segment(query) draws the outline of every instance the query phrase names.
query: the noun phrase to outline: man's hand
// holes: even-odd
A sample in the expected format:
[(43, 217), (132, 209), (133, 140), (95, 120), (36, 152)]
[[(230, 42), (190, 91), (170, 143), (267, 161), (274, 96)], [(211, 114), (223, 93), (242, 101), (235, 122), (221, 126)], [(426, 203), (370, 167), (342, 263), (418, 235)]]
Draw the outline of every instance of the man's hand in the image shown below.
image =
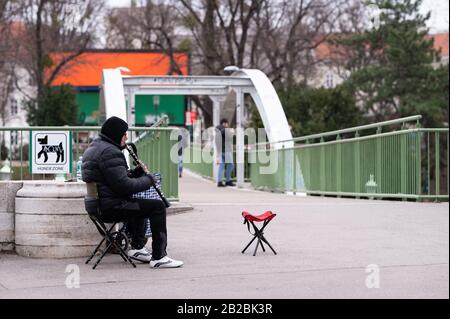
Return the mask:
[(130, 170), (128, 174), (130, 176), (128, 177), (134, 178), (138, 178), (146, 174), (144, 173), (143, 169), (139, 166), (136, 166), (136, 168), (132, 170)]

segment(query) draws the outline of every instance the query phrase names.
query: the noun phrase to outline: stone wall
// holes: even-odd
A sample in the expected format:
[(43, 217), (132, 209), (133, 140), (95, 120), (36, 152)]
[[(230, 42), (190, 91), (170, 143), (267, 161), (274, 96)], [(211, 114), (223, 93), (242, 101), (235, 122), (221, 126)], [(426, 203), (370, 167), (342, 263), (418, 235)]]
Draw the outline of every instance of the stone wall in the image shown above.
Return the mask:
[(25, 181), (22, 188), (17, 192), (15, 203), (15, 249), (17, 254), (28, 257), (60, 258), (89, 256), (101, 239), (97, 230), (89, 218), (84, 206), (84, 197), (86, 193), (86, 186), (83, 182), (73, 183), (49, 181)]
[(14, 250), (14, 246), (15, 238), (14, 234), (15, 224), (14, 211), (15, 213), (15, 201), (16, 193), (23, 187), (23, 182), (15, 181), (0, 181), (0, 251), (10, 251)]

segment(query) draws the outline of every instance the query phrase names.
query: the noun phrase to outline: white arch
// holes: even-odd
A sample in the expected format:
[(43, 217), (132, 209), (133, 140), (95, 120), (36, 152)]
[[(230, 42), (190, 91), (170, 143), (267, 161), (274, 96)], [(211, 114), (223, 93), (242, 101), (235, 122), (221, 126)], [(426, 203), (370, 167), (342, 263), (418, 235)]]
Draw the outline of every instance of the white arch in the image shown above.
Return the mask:
[[(236, 75), (246, 77), (250, 79), (255, 89), (249, 92), (251, 95), (256, 105), (262, 120), (270, 143), (292, 140), (292, 135), (283, 107), (276, 91), (268, 77), (262, 71), (255, 69), (241, 69), (235, 73)], [(294, 142), (290, 141), (291, 142), (279, 143), (274, 144), (274, 148), (278, 149), (282, 147), (292, 147)]]
[(106, 119), (114, 116), (118, 117), (128, 122), (127, 116), (126, 101), (124, 91), (124, 87), (121, 73), (119, 69), (104, 69), (102, 75), (102, 82), (101, 99), (100, 103), (101, 107), (101, 111), (105, 113)]
[[(235, 71), (231, 76), (130, 76), (122, 75), (119, 69), (104, 69), (102, 78), (101, 111), (108, 118), (112, 116), (118, 116), (133, 125), (134, 121), (131, 111), (134, 107), (134, 95), (205, 95), (214, 97), (214, 123), (218, 122), (220, 114), (220, 102), (233, 89), (237, 94), (237, 166), (237, 185), (242, 188), (244, 181), (244, 139), (242, 127), (243, 113), (243, 97), (245, 93), (250, 94), (255, 102), (266, 130), (268, 139), (275, 149), (288, 148), (293, 146), (292, 135), (282, 106), (276, 91), (268, 77), (261, 70), (251, 69), (243, 69)], [(292, 175), (286, 170), (286, 181), (292, 180)], [(286, 156), (286, 164), (293, 163), (292, 158)], [(128, 99), (128, 112), (127, 110), (125, 93)], [(300, 177), (296, 179), (301, 181), (301, 170), (299, 170)], [(286, 141), (282, 143), (275, 142)]]

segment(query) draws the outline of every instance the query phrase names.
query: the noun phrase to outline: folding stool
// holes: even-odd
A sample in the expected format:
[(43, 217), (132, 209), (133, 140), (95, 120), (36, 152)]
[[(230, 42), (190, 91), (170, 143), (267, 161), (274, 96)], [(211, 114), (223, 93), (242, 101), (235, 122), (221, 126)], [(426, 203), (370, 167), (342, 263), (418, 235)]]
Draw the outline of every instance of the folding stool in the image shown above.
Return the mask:
[[(121, 229), (118, 231), (113, 231), (117, 223), (125, 221), (113, 221), (111, 226), (108, 228), (101, 218), (101, 212), (96, 183), (87, 183), (87, 195), (85, 198), (85, 208), (90, 218), (103, 238), (94, 250), (90, 257), (86, 261), (86, 265), (90, 262), (97, 252), (101, 251), (101, 255), (97, 260), (92, 268), (95, 269), (106, 254), (109, 251), (114, 247), (125, 262), (129, 262), (135, 269), (136, 266), (129, 256), (127, 255), (126, 250), (129, 244), (129, 240), (125, 232)], [(99, 249), (104, 242), (106, 242), (106, 248), (103, 250)]]
[[(242, 252), (243, 254), (247, 249), (253, 242), (256, 239), (258, 239), (253, 255), (254, 257), (260, 244), (262, 249), (265, 253), (265, 249), (263, 243), (263, 242), (268, 245), (275, 255), (277, 254), (270, 244), (264, 236), (264, 230), (269, 223), (276, 215), (271, 212), (272, 211), (267, 211), (263, 214), (256, 216), (244, 211), (242, 215), (244, 218), (244, 224), (247, 224), (248, 231), (254, 236), (253, 238), (244, 249)], [(259, 229), (256, 227), (255, 222), (263, 222), (263, 226)], [(254, 233), (250, 230), (250, 225), (252, 225)]]

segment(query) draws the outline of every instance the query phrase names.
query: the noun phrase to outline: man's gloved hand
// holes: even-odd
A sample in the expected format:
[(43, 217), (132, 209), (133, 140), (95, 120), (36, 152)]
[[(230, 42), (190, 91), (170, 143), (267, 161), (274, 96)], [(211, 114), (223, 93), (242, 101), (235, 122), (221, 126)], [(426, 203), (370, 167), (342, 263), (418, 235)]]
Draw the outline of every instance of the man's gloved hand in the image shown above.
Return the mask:
[(134, 178), (138, 178), (144, 175), (145, 175), (144, 170), (140, 167), (139, 166), (134, 169), (129, 171), (129, 177)]

